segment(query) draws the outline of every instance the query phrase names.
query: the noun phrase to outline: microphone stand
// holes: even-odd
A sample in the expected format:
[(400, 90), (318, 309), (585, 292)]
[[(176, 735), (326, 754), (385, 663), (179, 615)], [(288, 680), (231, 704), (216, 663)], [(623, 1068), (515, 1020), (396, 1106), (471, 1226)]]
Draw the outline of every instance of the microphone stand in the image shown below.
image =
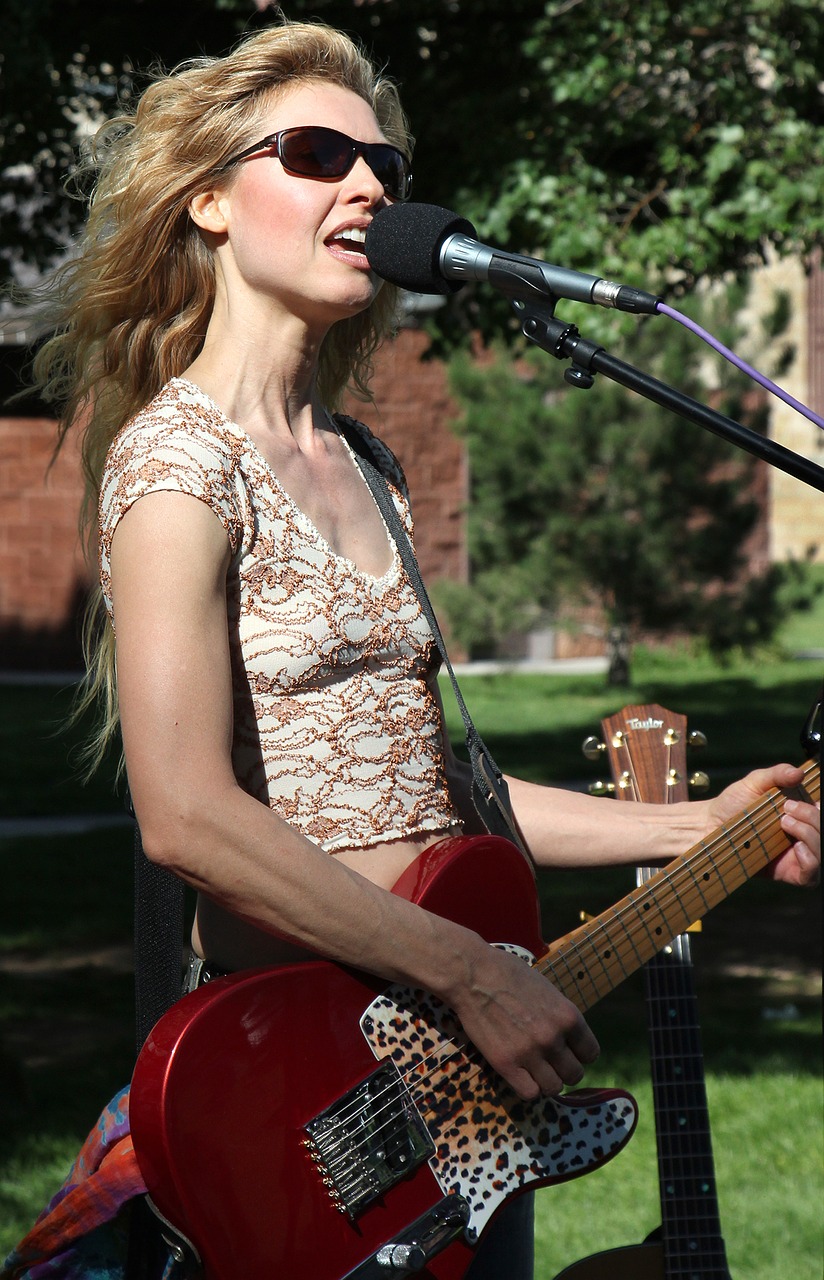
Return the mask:
[(818, 490), (824, 492), (824, 468), (706, 406), (608, 353), (604, 348), (583, 338), (575, 325), (560, 321), (553, 316), (557, 299), (551, 298), (541, 301), (510, 298), (511, 304), (519, 319), (522, 332), (527, 339), (558, 359), (573, 361), (563, 376), (568, 383), (586, 389), (593, 385), (595, 374), (600, 373), (684, 418), (701, 426)]

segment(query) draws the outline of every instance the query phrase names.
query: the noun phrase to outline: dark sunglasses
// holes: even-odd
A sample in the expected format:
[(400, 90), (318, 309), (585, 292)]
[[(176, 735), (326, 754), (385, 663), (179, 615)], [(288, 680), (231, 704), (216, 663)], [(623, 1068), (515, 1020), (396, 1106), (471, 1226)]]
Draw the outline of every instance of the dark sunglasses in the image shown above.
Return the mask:
[(257, 152), (275, 148), (277, 157), (286, 171), (297, 176), (319, 179), (341, 178), (349, 172), (359, 156), (363, 157), (389, 197), (398, 201), (406, 201), (411, 193), (412, 177), (410, 162), (400, 150), (387, 143), (367, 143), (355, 140), (341, 132), (322, 126), (297, 126), (269, 135), (231, 158), (222, 168), (227, 168)]

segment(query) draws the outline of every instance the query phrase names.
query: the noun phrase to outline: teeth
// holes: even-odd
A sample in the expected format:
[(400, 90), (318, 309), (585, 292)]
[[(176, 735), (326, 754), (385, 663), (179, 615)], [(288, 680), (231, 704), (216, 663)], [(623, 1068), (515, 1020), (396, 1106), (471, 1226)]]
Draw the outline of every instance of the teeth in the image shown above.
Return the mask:
[(354, 241), (360, 243), (365, 243), (366, 233), (362, 228), (350, 228), (340, 234), (340, 238)]

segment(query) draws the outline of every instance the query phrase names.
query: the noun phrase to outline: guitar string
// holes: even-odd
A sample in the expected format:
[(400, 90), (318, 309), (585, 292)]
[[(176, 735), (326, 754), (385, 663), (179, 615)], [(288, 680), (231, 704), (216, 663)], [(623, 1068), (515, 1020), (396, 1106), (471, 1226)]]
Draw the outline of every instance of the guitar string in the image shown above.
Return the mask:
[[(672, 1159), (668, 1168), (662, 1164), (662, 1173), (670, 1179), (673, 1187), (679, 1181), (683, 1184), (679, 1196), (672, 1192), (674, 1207), (672, 1218), (680, 1230), (680, 1237), (683, 1241), (687, 1227), (693, 1236), (701, 1222), (705, 1228), (692, 1243), (724, 1261), (724, 1250), (718, 1211), (708, 1106), (702, 1071), (698, 1070), (691, 1080), (684, 1073), (672, 1090), (678, 1128), (668, 1135), (679, 1142), (682, 1153), (683, 1171), (680, 1180)], [(670, 1060), (675, 1058), (673, 1042), (680, 1033), (692, 1043), (684, 1045), (679, 1061), (691, 1052), (700, 1069), (701, 1065), (700, 1030), (696, 1022), (694, 1026), (673, 1027), (670, 1037)], [(665, 994), (673, 1001), (672, 987), (679, 975), (672, 966), (665, 966)], [(712, 1233), (708, 1239), (706, 1228), (710, 1228)]]
[[(732, 820), (729, 826), (722, 826), (714, 836), (699, 842), (675, 861), (675, 866), (667, 866), (655, 873), (662, 883), (668, 882), (673, 896), (680, 899), (679, 889), (692, 888), (703, 899), (706, 909), (710, 907), (696, 879), (692, 864), (699, 861), (712, 865), (723, 884), (726, 872), (737, 862), (748, 880), (754, 873), (741, 856), (736, 844), (737, 837), (749, 832), (749, 838), (741, 842), (751, 862), (754, 842), (766, 852), (780, 830), (780, 814), (774, 805), (783, 793), (775, 787), (752, 807), (743, 811)], [(582, 931), (581, 936), (591, 943), (597, 932), (608, 939), (611, 926), (623, 923), (622, 916), (629, 915), (639, 922), (638, 900), (645, 895), (627, 894), (617, 906), (621, 909), (610, 917), (609, 924), (594, 922), (596, 928)], [(809, 784), (818, 770), (817, 762), (809, 761), (804, 767), (802, 783), (812, 794), (817, 788), (809, 789)], [(712, 860), (719, 850), (725, 853), (724, 863)], [(582, 948), (580, 941), (570, 944), (569, 951)], [(759, 823), (766, 813), (769, 820), (762, 827)], [(765, 865), (778, 856), (777, 852), (767, 858)], [(654, 949), (660, 951), (666, 940)], [(563, 953), (555, 959), (565, 959)], [(633, 931), (626, 929), (628, 936)]]
[[(692, 1253), (716, 1253), (720, 1226), (717, 1209), (713, 1212), (712, 1194), (715, 1186), (707, 1104), (701, 1074), (700, 1044), (697, 1025), (680, 1018), (677, 1025), (666, 1020), (687, 998), (685, 977), (673, 967), (685, 963), (663, 953), (651, 959), (645, 974), (650, 1020), (650, 1045), (657, 1160), (665, 1255), (670, 1263), (686, 1238)], [(680, 978), (682, 992), (672, 990)], [(653, 1044), (653, 1031), (658, 1034), (658, 1044)]]
[[(695, 863), (711, 866), (721, 884), (726, 887), (725, 875), (734, 869), (739, 875), (742, 867), (748, 879), (752, 874), (736, 846), (736, 836), (749, 834), (750, 838), (742, 843), (752, 861), (753, 834), (764, 852), (768, 850), (762, 835), (771, 843), (778, 831), (779, 816), (774, 808), (774, 795), (712, 841), (700, 842), (686, 863), (657, 872), (654, 879), (667, 886), (670, 896), (677, 899), (684, 911), (682, 896), (688, 889), (703, 900), (704, 910), (686, 913), (694, 917), (705, 913), (711, 906), (702, 890), (694, 868)], [(611, 934), (623, 930), (638, 962), (633, 971), (650, 956), (641, 954), (635, 944), (635, 934), (643, 945), (642, 927), (654, 955), (669, 940), (660, 925), (654, 926), (655, 937), (644, 921), (641, 910), (654, 905), (659, 885), (650, 890), (649, 882), (645, 889), (627, 895), (606, 922), (602, 920), (582, 930), (580, 936), (563, 952), (555, 956), (549, 953), (542, 964), (542, 971), (557, 969), (566, 964), (568, 981), (577, 988), (579, 996), (586, 1007), (586, 998), (579, 979), (588, 977), (598, 996), (597, 981), (584, 965), (580, 974), (574, 973), (568, 957), (578, 958), (585, 946), (597, 953), (610, 989), (617, 985), (605, 961), (614, 959), (610, 947), (600, 953), (602, 940), (610, 941)], [(758, 826), (753, 820), (762, 816), (762, 810), (768, 813), (773, 830)], [(629, 915), (637, 928), (627, 928), (623, 920)], [(619, 947), (618, 963), (622, 966)]]
[[(674, 895), (678, 897), (678, 891), (674, 887), (675, 878), (680, 874), (681, 879), (691, 883), (695, 887), (693, 874), (683, 865), (683, 860), (691, 861), (699, 855), (699, 850), (709, 858), (716, 848), (721, 848), (722, 856), (729, 862), (737, 862), (747, 868), (734, 846), (734, 835), (754, 827), (757, 841), (767, 851), (759, 829), (755, 821), (765, 813), (770, 814), (770, 825), (780, 823), (780, 816), (774, 809), (776, 798), (783, 793), (778, 789), (773, 789), (759, 802), (750, 809), (743, 811), (731, 824), (729, 828), (723, 828), (714, 838), (700, 842), (678, 860), (679, 865), (666, 875)], [(420, 1088), (425, 1083), (423, 1077), (410, 1083), (411, 1074), (425, 1064), (432, 1064), (430, 1078), (425, 1087), (434, 1087), (431, 1083), (436, 1070), (447, 1071), (452, 1058), (462, 1054), (470, 1061), (477, 1061), (477, 1066), (472, 1072), (467, 1074), (465, 1084), (481, 1071), (490, 1069), (474, 1046), (467, 1047), (459, 1045), (447, 1038), (442, 1044), (440, 1050), (422, 1058), (406, 1075), (399, 1071), (398, 1079), (384, 1090), (384, 1094), (399, 1093), (398, 1085), (406, 1086), (415, 1102), (414, 1087)], [(369, 1106), (368, 1102), (359, 1107), (356, 1102), (348, 1116), (343, 1112), (335, 1121), (338, 1126), (355, 1121), (365, 1114)], [(638, 917), (632, 895), (627, 895), (627, 905), (610, 920), (613, 926), (621, 920), (621, 916)], [(806, 784), (817, 766), (811, 761), (805, 766), (802, 785)], [(596, 950), (595, 938), (596, 930), (592, 930), (586, 936), (588, 950), (592, 951)], [(452, 1120), (469, 1106), (476, 1103), (462, 1103), (447, 1121)], [(610, 934), (607, 926), (602, 924), (598, 926), (597, 933), (609, 939)], [(570, 952), (583, 953), (584, 949), (580, 942), (575, 942), (569, 948)], [(540, 972), (545, 973), (544, 962), (540, 959), (535, 966)], [(715, 866), (723, 883), (720, 860)], [(439, 1057), (436, 1055), (451, 1048), (455, 1051)], [(387, 1128), (393, 1122), (391, 1117), (382, 1127)], [(362, 1144), (366, 1150), (367, 1143), (371, 1145), (371, 1140), (367, 1139)], [(552, 964), (548, 963), (545, 967), (552, 972)], [(391, 1104), (392, 1098), (383, 1109), (386, 1110)], [(373, 1135), (380, 1133), (379, 1129), (372, 1131)], [(567, 961), (565, 955), (557, 958)], [(376, 1100), (380, 1100), (381, 1095), (377, 1094)], [(751, 871), (747, 878), (755, 873)], [(350, 1141), (352, 1135), (346, 1135)], [(379, 1110), (375, 1115), (381, 1115)]]
[[(696, 1020), (669, 1022), (661, 1017), (662, 1010), (671, 1013), (690, 999), (686, 961), (660, 952), (647, 966), (647, 997), (662, 1046), (651, 1050), (656, 1121), (658, 1137), (657, 1149), (666, 1256), (671, 1263), (678, 1256), (690, 1257), (694, 1266), (705, 1257), (724, 1259), (717, 1204), (708, 1109), (701, 1067), (700, 1029)], [(682, 1254), (675, 1244), (689, 1238), (688, 1253)], [(671, 1144), (669, 1155), (664, 1149), (665, 1140)]]
[[(704, 1224), (704, 1236), (693, 1242), (712, 1255), (724, 1255), (717, 1206), (708, 1113), (701, 1072), (690, 1078), (685, 1073), (680, 1081), (661, 1081), (660, 1063), (684, 1063), (688, 1056), (697, 1059), (700, 1068), (700, 1040), (697, 1023), (682, 1023), (667, 1029), (666, 1022), (662, 1027), (662, 1038), (668, 1041), (668, 1052), (653, 1058), (655, 1077), (667, 1092), (670, 1112), (676, 1112), (678, 1127), (669, 1126), (663, 1135), (678, 1142), (680, 1155), (670, 1155), (668, 1162), (659, 1148), (659, 1165), (663, 1189), (668, 1188), (665, 1211), (662, 1194), (662, 1212), (678, 1230), (672, 1234), (683, 1240), (687, 1226), (692, 1234)], [(678, 1000), (688, 998), (686, 972), (662, 955), (654, 958), (661, 994), (658, 1004), (670, 1006)], [(692, 1122), (685, 1132), (680, 1121), (692, 1114), (703, 1116), (704, 1124), (699, 1128)], [(680, 1038), (693, 1044), (684, 1043), (678, 1053), (673, 1043)], [(656, 1117), (660, 1116), (662, 1106), (656, 1099)], [(683, 1167), (680, 1176), (675, 1168), (679, 1160)], [(712, 1236), (707, 1238), (706, 1227), (712, 1228)], [(696, 1250), (692, 1249), (689, 1255), (696, 1261)], [(681, 1187), (679, 1195), (674, 1194), (677, 1183)], [(671, 1240), (666, 1247), (672, 1252)]]
[[(686, 1134), (679, 1127), (667, 1135), (681, 1143), (683, 1168), (680, 1179), (674, 1167), (662, 1168), (662, 1177), (668, 1178), (667, 1208), (670, 1230), (665, 1232), (665, 1247), (670, 1260), (690, 1259), (694, 1273), (700, 1263), (718, 1263), (724, 1272), (725, 1254), (715, 1195), (715, 1182), (707, 1110), (703, 1106), (704, 1127), (698, 1129), (693, 1125)], [(676, 1101), (679, 1117), (685, 1110), (683, 1097), (677, 1097)]]

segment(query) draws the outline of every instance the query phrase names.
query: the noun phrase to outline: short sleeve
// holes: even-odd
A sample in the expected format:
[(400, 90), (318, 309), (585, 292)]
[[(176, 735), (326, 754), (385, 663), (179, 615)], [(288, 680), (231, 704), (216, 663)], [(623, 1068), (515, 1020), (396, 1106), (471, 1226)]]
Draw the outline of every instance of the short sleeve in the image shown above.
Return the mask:
[(241, 545), (244, 526), (244, 504), (234, 442), (195, 421), (159, 421), (149, 407), (117, 435), (107, 455), (100, 492), (99, 523), (101, 580), (107, 607), (111, 613), (110, 556), (112, 539), (120, 520), (139, 499), (147, 494), (168, 491), (184, 493), (204, 502), (214, 513), (225, 529), (233, 556)]

